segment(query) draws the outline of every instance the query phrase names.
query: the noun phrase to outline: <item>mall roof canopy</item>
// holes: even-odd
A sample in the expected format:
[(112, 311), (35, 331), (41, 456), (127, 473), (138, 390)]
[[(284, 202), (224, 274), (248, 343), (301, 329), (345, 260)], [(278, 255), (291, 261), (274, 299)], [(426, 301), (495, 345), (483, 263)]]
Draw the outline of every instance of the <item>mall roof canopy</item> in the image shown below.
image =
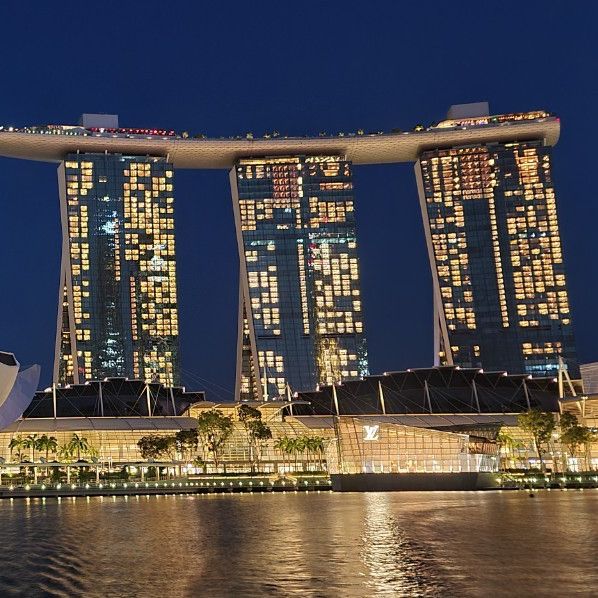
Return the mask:
[(432, 368), (414, 369), (374, 376), (368, 376), (361, 380), (346, 382), (339, 385), (322, 387), (318, 392), (297, 392), (297, 398), (310, 403), (309, 407), (299, 405), (293, 412), (297, 415), (320, 415), (335, 414), (337, 403), (339, 415), (398, 414), (419, 414), (423, 415), (476, 413), (503, 414), (522, 412), (534, 407), (547, 411), (558, 411), (558, 384), (555, 378), (533, 378), (527, 375), (509, 375), (505, 372), (485, 372), (481, 369), (447, 366)]
[[(476, 430), (484, 426), (489, 426), (499, 423), (508, 426), (517, 426), (517, 414), (451, 414), (421, 415), (414, 414), (406, 415), (356, 415), (363, 423), (390, 423), (422, 428), (449, 429), (453, 428), (463, 429), (470, 427)], [(332, 429), (334, 425), (334, 417), (318, 415), (300, 415), (293, 418), (308, 428), (313, 429)]]
[(70, 417), (48, 418), (28, 418), (19, 420), (1, 431), (4, 432), (24, 434), (35, 433), (50, 433), (78, 431), (178, 431), (184, 429), (192, 429), (197, 427), (197, 419), (189, 417), (169, 417), (158, 416), (154, 417)]
[[(168, 387), (158, 383), (147, 383), (141, 380), (114, 377), (98, 381), (92, 381), (82, 384), (47, 389), (36, 393), (31, 404), (24, 414), (24, 418), (75, 417), (113, 417), (156, 416), (178, 416), (184, 414), (190, 405), (205, 400), (205, 392), (187, 392), (184, 387)], [(56, 404), (56, 413), (53, 411)]]

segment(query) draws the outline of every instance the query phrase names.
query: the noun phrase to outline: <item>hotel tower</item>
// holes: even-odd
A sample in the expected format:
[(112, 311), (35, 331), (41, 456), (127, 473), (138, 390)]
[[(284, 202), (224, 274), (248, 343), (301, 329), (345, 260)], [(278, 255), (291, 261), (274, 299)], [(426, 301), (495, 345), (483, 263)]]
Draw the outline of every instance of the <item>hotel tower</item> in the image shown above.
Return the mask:
[(237, 396), (242, 400), (264, 400), (296, 391), (358, 378), (368, 372), (359, 275), (351, 163), (338, 156), (337, 155), (243, 159), (237, 162), (230, 174), (240, 259), (239, 339), (237, 361)]
[(59, 315), (57, 330), (54, 381), (60, 384), (78, 383), (110, 377), (125, 377), (172, 385), (179, 381), (177, 293), (176, 284), (173, 194), (173, 168), (165, 158), (93, 153), (72, 153), (65, 157), (58, 170), (63, 234)]
[[(178, 325), (173, 202), (173, 169), (226, 169), (230, 174), (240, 265), (236, 400), (267, 399), (360, 378), (368, 372), (358, 260), (352, 176), (353, 165), (414, 163), (433, 282), (435, 363), (552, 378), (563, 363), (573, 379), (579, 376), (553, 178), (552, 149), (559, 141), (560, 118), (543, 110), (491, 115), (485, 102), (453, 106), (443, 122), (409, 131), (365, 134), (361, 131), (313, 137), (262, 136), (206, 138), (168, 130), (119, 128), (116, 115), (84, 115), (81, 125), (0, 126), (0, 156), (58, 163), (63, 229), (63, 248), (54, 380), (59, 384), (80, 383), (112, 375), (173, 384), (179, 381)], [(402, 261), (410, 256), (397, 256), (396, 273), (400, 272)], [(397, 343), (410, 343), (412, 339), (396, 338)]]
[[(552, 172), (551, 149), (541, 138), (524, 140), (488, 141), (431, 149), (420, 154), (415, 169), (434, 283), (436, 363), (538, 375), (555, 375), (561, 358), (574, 378), (580, 376), (576, 357)], [(436, 126), (436, 130), (479, 128), (490, 125), (505, 130), (514, 123), (526, 119), (542, 120), (546, 113), (530, 113), (489, 117), (486, 104), (455, 106), (447, 119)]]

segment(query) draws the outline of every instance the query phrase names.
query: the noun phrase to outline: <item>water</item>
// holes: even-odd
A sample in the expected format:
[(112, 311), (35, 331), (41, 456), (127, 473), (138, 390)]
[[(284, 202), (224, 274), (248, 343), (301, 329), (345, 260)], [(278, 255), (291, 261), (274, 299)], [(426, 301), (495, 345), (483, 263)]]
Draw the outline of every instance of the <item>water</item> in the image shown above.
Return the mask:
[(161, 596), (319, 596), (597, 596), (598, 491), (540, 492), (530, 499), (525, 492), (336, 494), (328, 493), (182, 496), (12, 500), (0, 502), (0, 596)]

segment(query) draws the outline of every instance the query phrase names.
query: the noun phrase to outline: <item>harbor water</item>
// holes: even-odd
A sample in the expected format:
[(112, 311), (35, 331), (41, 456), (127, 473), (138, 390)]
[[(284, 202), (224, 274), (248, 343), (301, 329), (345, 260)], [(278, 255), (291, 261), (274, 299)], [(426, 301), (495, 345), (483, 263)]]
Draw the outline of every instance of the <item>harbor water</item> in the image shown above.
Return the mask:
[(0, 504), (2, 547), (0, 554), (0, 596), (186, 596), (574, 596), (598, 595), (598, 570), (595, 553), (598, 548), (598, 491), (538, 491), (533, 498), (522, 491), (334, 494), (327, 492), (260, 494), (23, 499), (4, 500)]

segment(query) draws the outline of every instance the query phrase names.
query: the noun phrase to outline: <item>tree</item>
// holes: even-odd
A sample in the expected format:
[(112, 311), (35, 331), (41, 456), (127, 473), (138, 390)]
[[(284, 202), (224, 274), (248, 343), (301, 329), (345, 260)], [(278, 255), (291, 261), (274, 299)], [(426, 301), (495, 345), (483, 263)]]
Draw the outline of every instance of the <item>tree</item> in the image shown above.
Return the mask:
[(167, 456), (170, 461), (174, 461), (176, 457), (177, 444), (177, 440), (175, 435), (171, 435), (167, 436), (162, 436), (159, 445), (161, 449), (161, 454)]
[(500, 456), (500, 449), (504, 449), (505, 457), (505, 468), (509, 468), (508, 467), (509, 458), (512, 462), (515, 451), (516, 450), (523, 448), (523, 444), (519, 441), (514, 438), (509, 434), (502, 429), (497, 436), (496, 440), (500, 448), (499, 451)]
[[(295, 469), (297, 469), (297, 454), (301, 454), (302, 458), (306, 450), (307, 446), (307, 437), (301, 436), (294, 439), (295, 465)], [(302, 471), (303, 469), (303, 457), (302, 459)]]
[(241, 404), (237, 409), (237, 415), (240, 422), (244, 423), (250, 420), (257, 419), (261, 419), (262, 415), (259, 409), (250, 406), (246, 404)]
[(274, 444), (274, 449), (279, 451), (281, 454), (283, 462), (283, 470), (286, 469), (286, 461), (287, 449), (288, 437), (282, 436), (277, 439)]
[(549, 441), (556, 425), (555, 419), (552, 413), (543, 412), (537, 409), (532, 409), (524, 413), (521, 413), (518, 417), (518, 424), (521, 428), (532, 436), (534, 442), (534, 446), (540, 461), (542, 472), (544, 469), (544, 462), (542, 456), (542, 445)]
[[(257, 465), (261, 458), (261, 443), (272, 438), (272, 432), (269, 426), (268, 426), (260, 419), (250, 421), (248, 427), (249, 431), (250, 441), (253, 447), (253, 457)], [(254, 469), (252, 460), (252, 470)]]
[(147, 435), (140, 438), (137, 443), (142, 458), (147, 460), (154, 459), (158, 457), (161, 451), (160, 445), (161, 437), (157, 435)]
[(230, 417), (224, 416), (222, 412), (214, 409), (201, 413), (198, 417), (198, 434), (204, 450), (212, 454), (215, 466), (218, 468), (220, 460), (220, 452), (233, 431), (233, 423)]
[(562, 431), (565, 431), (580, 424), (577, 419), (576, 415), (570, 412), (565, 412), (560, 415), (559, 420), (559, 425)]
[(302, 444), (297, 437), (292, 437), (285, 436), (280, 438), (274, 443), (274, 448), (280, 451), (283, 457), (283, 468), (286, 464), (285, 456), (289, 457), (288, 463), (290, 469), (290, 457), (294, 456), (295, 470), (297, 469), (297, 453), (304, 449), (301, 448)]
[[(30, 459), (32, 464), (35, 462), (35, 453), (40, 447), (40, 440), (37, 434), (29, 434), (23, 441), (23, 447), (31, 450)], [(37, 482), (37, 468), (33, 464), (31, 470), (33, 474), (36, 484)]]
[(66, 443), (59, 445), (59, 446), (57, 450), (58, 455), (61, 461), (65, 461), (71, 458), (73, 453), (71, 448), (70, 443)]
[(57, 440), (54, 436), (49, 436), (45, 434), (39, 438), (38, 444), (39, 450), (45, 451), (45, 458), (48, 462), (50, 453), (55, 453), (57, 449), (58, 445)]
[(323, 455), (325, 450), (326, 442), (324, 438), (320, 436), (313, 437), (314, 449), (318, 455), (319, 463), (319, 469), (322, 470), (323, 468)]
[[(295, 465), (295, 470), (297, 470), (297, 459), (298, 455), (307, 452), (309, 456), (312, 452), (318, 455), (320, 469), (322, 469), (322, 457), (325, 446), (325, 442), (324, 438), (317, 436), (301, 436), (290, 438), (286, 436), (278, 438), (274, 444), (274, 448), (282, 453), (283, 459), (283, 468), (286, 464), (285, 456), (293, 456)], [(308, 455), (308, 462), (311, 460)]]
[[(592, 441), (592, 435), (591, 431), (588, 427), (579, 425), (576, 415), (569, 412), (565, 412), (560, 417), (560, 426), (561, 430), (560, 439), (561, 445), (565, 446), (571, 458), (575, 458), (580, 447), (586, 445)], [(568, 469), (568, 461), (566, 465)]]
[(312, 454), (314, 451), (314, 445), (313, 436), (304, 436), (303, 439), (304, 452), (306, 453), (307, 461), (307, 470), (309, 470), (311, 463)]
[(197, 429), (192, 429), (188, 430), (181, 430), (174, 435), (176, 449), (181, 453), (183, 459), (187, 458), (189, 454), (197, 449), (199, 442), (198, 433)]
[(16, 436), (12, 437), (9, 443), (8, 447), (10, 451), (10, 457), (12, 462), (13, 452), (16, 450), (20, 455), (20, 449), (24, 448), (24, 440), (20, 434)]
[(591, 439), (591, 431), (586, 427), (577, 425), (566, 430), (561, 434), (560, 439), (561, 444), (567, 448), (569, 455), (573, 458), (575, 458), (580, 447), (586, 445)]
[(77, 457), (77, 462), (81, 461), (81, 454), (84, 454), (88, 452), (90, 447), (89, 443), (87, 439), (78, 435), (77, 433), (73, 433), (72, 437), (68, 444), (70, 450), (70, 454), (73, 455), (76, 453)]
[(297, 456), (298, 452), (303, 449), (300, 442), (298, 436), (293, 438), (288, 438), (285, 445), (285, 449), (288, 454), (293, 456), (294, 460), (294, 470), (297, 471)]
[(310, 455), (314, 454), (318, 456), (318, 460), (319, 470), (323, 469), (322, 468), (322, 455), (324, 451), (324, 439), (319, 436), (307, 436), (304, 441), (306, 450), (308, 454), (308, 465), (309, 467)]
[(176, 436), (152, 435), (148, 435), (140, 438), (137, 443), (142, 457), (143, 458), (148, 460), (157, 458), (163, 455), (168, 455), (172, 461), (174, 456), (173, 454), (172, 454), (177, 445)]
[(258, 442), (264, 440), (271, 438), (272, 434), (270, 428), (261, 421), (262, 413), (257, 409), (248, 405), (244, 404), (237, 407), (237, 415), (244, 428), (247, 439), (249, 451), (249, 457), (252, 472), (254, 471), (255, 463), (258, 462), (260, 457), (259, 452)]
[(23, 443), (23, 447), (30, 449), (31, 462), (34, 462), (35, 458), (35, 452), (39, 446), (38, 441), (38, 434), (30, 434), (24, 439)]
[(201, 457), (197, 456), (193, 459), (192, 465), (197, 468), (201, 468), (204, 474), (206, 473), (206, 463)]
[[(45, 459), (48, 463), (50, 452), (54, 453), (57, 449), (58, 445), (57, 440), (54, 436), (48, 436), (47, 434), (43, 434), (38, 441), (38, 447), (40, 451), (45, 451)], [(46, 467), (46, 476), (49, 472), (49, 467)]]

